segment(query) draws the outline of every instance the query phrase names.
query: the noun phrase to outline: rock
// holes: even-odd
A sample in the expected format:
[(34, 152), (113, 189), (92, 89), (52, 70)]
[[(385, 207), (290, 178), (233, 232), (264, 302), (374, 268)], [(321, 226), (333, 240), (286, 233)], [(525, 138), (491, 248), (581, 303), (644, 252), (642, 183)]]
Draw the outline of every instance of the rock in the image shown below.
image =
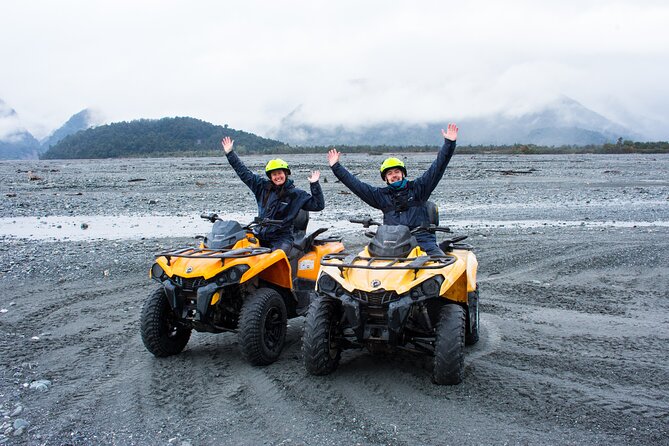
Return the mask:
[(13, 436), (20, 436), (30, 424), (29, 422), (23, 419), (20, 418), (15, 420), (12, 427), (14, 428)]
[(86, 223), (82, 223), (80, 227), (84, 230), (88, 228), (90, 226)]
[(44, 392), (48, 391), (52, 383), (48, 380), (37, 380), (30, 383), (30, 389), (33, 389), (38, 390)]

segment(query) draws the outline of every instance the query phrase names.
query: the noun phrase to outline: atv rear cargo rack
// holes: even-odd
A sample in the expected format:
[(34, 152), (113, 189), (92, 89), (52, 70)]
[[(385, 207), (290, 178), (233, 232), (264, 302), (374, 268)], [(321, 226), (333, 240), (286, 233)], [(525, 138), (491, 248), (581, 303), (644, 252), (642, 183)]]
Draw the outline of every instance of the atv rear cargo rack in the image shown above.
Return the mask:
[(196, 258), (200, 259), (207, 258), (217, 258), (221, 259), (230, 258), (241, 258), (254, 256), (271, 252), (271, 248), (264, 247), (248, 248), (226, 249), (212, 249), (187, 247), (185, 248), (180, 248), (155, 254), (155, 257), (166, 257), (168, 266), (170, 263), (171, 257), (190, 258)]
[[(381, 269), (395, 270), (420, 269), (440, 269), (455, 263), (456, 259), (454, 256), (446, 255), (410, 257), (365, 257), (357, 255), (337, 254), (326, 254), (321, 260), (321, 266), (332, 266), (340, 268)], [(378, 262), (387, 260), (386, 264), (372, 266), (372, 262)], [(366, 262), (366, 264), (356, 264), (356, 262)]]

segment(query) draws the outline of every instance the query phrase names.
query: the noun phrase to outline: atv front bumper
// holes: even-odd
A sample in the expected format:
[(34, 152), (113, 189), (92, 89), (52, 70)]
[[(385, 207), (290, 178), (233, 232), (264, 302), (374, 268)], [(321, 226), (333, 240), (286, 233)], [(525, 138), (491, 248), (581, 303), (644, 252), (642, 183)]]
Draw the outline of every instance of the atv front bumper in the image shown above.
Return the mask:
[(391, 345), (397, 345), (402, 344), (402, 334), (411, 309), (416, 304), (431, 298), (426, 296), (416, 298), (409, 296), (402, 297), (395, 301), (381, 305), (371, 305), (345, 294), (335, 298), (341, 302), (345, 320), (345, 325), (353, 331), (359, 341), (385, 342)]

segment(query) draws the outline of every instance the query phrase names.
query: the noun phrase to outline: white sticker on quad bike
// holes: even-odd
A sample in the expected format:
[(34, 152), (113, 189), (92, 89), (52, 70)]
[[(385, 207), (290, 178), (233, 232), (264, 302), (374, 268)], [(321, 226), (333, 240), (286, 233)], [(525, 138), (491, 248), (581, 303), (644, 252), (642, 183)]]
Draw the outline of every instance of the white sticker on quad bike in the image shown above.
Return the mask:
[(303, 260), (299, 262), (298, 269), (301, 270), (313, 270), (314, 268), (314, 260)]

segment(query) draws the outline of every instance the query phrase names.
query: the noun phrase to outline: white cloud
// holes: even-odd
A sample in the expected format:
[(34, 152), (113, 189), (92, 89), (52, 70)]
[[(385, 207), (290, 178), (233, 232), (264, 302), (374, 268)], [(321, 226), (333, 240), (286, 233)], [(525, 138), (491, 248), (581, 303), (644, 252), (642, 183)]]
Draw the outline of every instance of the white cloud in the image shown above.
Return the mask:
[(0, 96), (17, 110), (23, 122), (35, 133), (46, 133), (83, 108), (96, 106), (112, 121), (185, 115), (261, 133), (278, 124), (280, 119), (301, 104), (300, 116), (313, 123), (343, 122), (354, 123), (398, 119), (414, 121), (465, 117), (502, 110), (516, 114), (563, 93), (608, 116), (652, 117), (667, 129), (669, 101), (669, 34), (665, 30), (669, 17), (669, 6), (660, 1), (506, 2), (478, 1), (463, 3), (437, 1), (415, 2), (402, 1), (336, 2), (314, 1), (263, 2), (201, 1), (104, 1), (62, 0), (50, 2), (12, 2), (0, 11), (0, 40), (12, 45), (0, 45)]

